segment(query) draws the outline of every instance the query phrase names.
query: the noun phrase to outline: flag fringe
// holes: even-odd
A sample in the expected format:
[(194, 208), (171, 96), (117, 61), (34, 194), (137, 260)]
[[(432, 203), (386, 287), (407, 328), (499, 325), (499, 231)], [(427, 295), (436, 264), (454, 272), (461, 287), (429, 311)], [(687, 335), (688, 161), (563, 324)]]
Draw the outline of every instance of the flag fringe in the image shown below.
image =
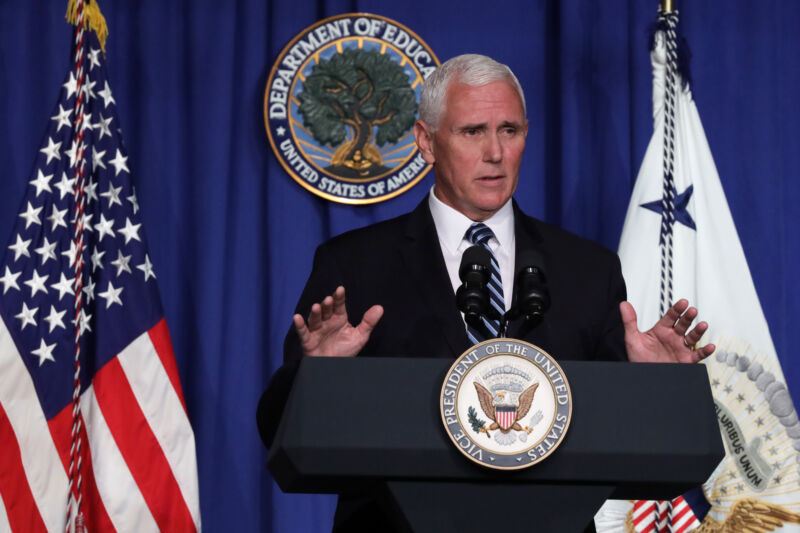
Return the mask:
[[(85, 1), (84, 26), (95, 32), (99, 41), (103, 52), (105, 53), (105, 45), (108, 34), (108, 30), (106, 21), (100, 10), (99, 6), (96, 1)], [(66, 19), (70, 24), (77, 25), (77, 0), (69, 0), (66, 16)]]

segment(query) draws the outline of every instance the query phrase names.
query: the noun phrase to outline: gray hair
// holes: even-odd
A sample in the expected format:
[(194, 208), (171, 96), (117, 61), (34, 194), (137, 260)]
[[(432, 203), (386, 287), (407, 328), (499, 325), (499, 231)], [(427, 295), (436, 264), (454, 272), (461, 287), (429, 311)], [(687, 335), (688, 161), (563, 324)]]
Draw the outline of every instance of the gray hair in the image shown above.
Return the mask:
[(419, 119), (426, 123), (433, 131), (437, 131), (439, 118), (445, 107), (445, 98), (448, 86), (453, 80), (474, 87), (478, 87), (499, 81), (508, 81), (513, 85), (519, 95), (523, 109), (523, 113), (526, 117), (526, 105), (523, 90), (517, 78), (508, 66), (494, 60), (487, 56), (475, 54), (463, 54), (450, 59), (437, 68), (424, 83), (421, 91), (419, 109)]

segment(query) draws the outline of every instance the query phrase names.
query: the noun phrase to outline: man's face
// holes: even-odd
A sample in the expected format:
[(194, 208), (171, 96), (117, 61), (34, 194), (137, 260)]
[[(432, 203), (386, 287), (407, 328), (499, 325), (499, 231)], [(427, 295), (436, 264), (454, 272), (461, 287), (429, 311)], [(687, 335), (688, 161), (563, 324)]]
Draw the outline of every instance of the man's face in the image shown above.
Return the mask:
[(450, 82), (445, 99), (445, 108), (439, 119), (438, 129), (434, 132), (422, 120), (415, 123), (415, 136), (421, 152), (428, 163), (433, 163), (436, 177), (435, 195), (443, 202), (475, 221), (486, 220), (502, 207), (515, 191), (528, 128), (519, 94), (510, 82), (498, 81), (477, 88), (456, 82)]

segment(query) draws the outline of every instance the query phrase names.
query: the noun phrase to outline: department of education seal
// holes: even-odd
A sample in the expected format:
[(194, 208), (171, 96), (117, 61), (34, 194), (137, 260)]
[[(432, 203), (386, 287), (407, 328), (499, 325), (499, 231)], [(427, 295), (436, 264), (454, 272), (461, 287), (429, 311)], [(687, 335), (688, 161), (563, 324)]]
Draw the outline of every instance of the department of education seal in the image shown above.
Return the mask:
[(551, 454), (562, 442), (571, 421), (572, 401), (570, 388), (562, 369), (551, 356), (534, 345), (516, 339), (498, 338), (477, 344), (461, 355), (450, 368), (445, 378), (440, 397), (441, 416), (448, 435), (459, 450), (470, 459), (486, 467), (503, 470), (514, 470), (528, 467), (539, 462)]
[(264, 100), (264, 116), (269, 141), (277, 158), (292, 178), (309, 191), (329, 200), (351, 204), (366, 204), (386, 200), (402, 193), (421, 180), (430, 168), (417, 149), (413, 135), (420, 91), (425, 79), (440, 65), (433, 51), (411, 30), (388, 18), (362, 13), (350, 13), (324, 19), (303, 30), (280, 53), (268, 78)]

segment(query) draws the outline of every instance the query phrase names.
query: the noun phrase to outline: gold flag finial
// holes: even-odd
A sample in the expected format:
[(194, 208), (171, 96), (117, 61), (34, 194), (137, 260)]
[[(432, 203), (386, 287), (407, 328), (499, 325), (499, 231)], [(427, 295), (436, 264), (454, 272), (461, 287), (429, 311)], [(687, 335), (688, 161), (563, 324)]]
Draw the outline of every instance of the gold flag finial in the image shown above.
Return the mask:
[(660, 0), (660, 11), (663, 13), (672, 13), (676, 10), (674, 10), (674, 5), (673, 0)]
[[(84, 28), (88, 28), (96, 33), (102, 49), (105, 53), (105, 45), (108, 34), (108, 29), (105, 19), (102, 14), (96, 1), (90, 2), (87, 0), (84, 3)], [(77, 24), (77, 0), (69, 0), (66, 18), (69, 23), (75, 25)]]

